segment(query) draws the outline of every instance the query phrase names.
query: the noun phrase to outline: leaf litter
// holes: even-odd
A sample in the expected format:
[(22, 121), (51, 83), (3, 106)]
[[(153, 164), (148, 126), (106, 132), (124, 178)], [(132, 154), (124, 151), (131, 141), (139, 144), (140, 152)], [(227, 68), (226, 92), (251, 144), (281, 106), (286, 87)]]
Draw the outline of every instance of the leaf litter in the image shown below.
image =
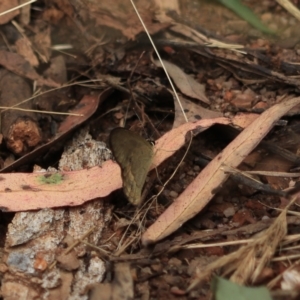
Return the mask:
[[(27, 257), (34, 257), (34, 260), (30, 260), (31, 267), (25, 270), (39, 270), (40, 274), (49, 276), (49, 278), (57, 278), (57, 281), (46, 280), (44, 276), (43, 287), (40, 286), (41, 291), (45, 289), (52, 293), (59, 292), (62, 295), (69, 296), (71, 283), (73, 295), (83, 295), (85, 292), (82, 287), (87, 287), (93, 281), (101, 281), (103, 272), (111, 272), (103, 268), (103, 260), (98, 257), (112, 261), (119, 259), (112, 255), (126, 251), (120, 258), (125, 260), (137, 259), (137, 269), (133, 264), (124, 266), (124, 277), (117, 276), (120, 271), (116, 266), (115, 271), (117, 273), (115, 278), (120, 278), (120, 283), (126, 283), (126, 281), (131, 284), (121, 286), (117, 282), (115, 287), (112, 289), (121, 291), (113, 295), (118, 299), (127, 290), (129, 297), (132, 297), (134, 288), (138, 297), (150, 295), (157, 298), (166, 298), (166, 293), (169, 297), (171, 293), (185, 297), (184, 294), (185, 287), (188, 286), (183, 276), (177, 274), (185, 274), (186, 264), (195, 265), (195, 259), (203, 256), (203, 252), (186, 252), (177, 256), (176, 253), (171, 256), (166, 255), (167, 251), (161, 252), (158, 263), (149, 249), (141, 249), (139, 244), (140, 236), (139, 233), (149, 226), (165, 208), (190, 184), (191, 178), (199, 172), (199, 167), (195, 169), (184, 164), (190, 160), (186, 160), (178, 166), (179, 173), (175, 177), (169, 188), (163, 185), (163, 193), (161, 194), (155, 207), (150, 207), (146, 216), (141, 217), (145, 213), (142, 211), (139, 213), (140, 219), (138, 218), (124, 231), (122, 226), (107, 235), (104, 240), (100, 238), (106, 222), (97, 221), (97, 215), (105, 211), (105, 205), (108, 205), (106, 220), (110, 220), (112, 208), (110, 206), (110, 201), (91, 201), (81, 206), (72, 208), (50, 210), (43, 210), (39, 212), (23, 212), (16, 214), (15, 224), (19, 223), (15, 242), (8, 243), (11, 235), (7, 238), (7, 249), (9, 253), (9, 260), (6, 260), (10, 269), (16, 267), (17, 269), (25, 265), (19, 263), (22, 259), (26, 260)], [(179, 88), (180, 84), (188, 79), (187, 85), (182, 87), (181, 91), (186, 97), (191, 97), (189, 105), (185, 107), (190, 113), (189, 118), (199, 124), (208, 128), (216, 122), (228, 124), (228, 119), (214, 120), (209, 117), (210, 111), (225, 112), (227, 117), (234, 115), (237, 109), (245, 109), (247, 112), (242, 114), (242, 118), (239, 118), (241, 127), (246, 127), (256, 116), (253, 114), (253, 118), (250, 121), (249, 112), (257, 112), (250, 107), (255, 104), (255, 108), (262, 108), (272, 107), (274, 103), (280, 103), (282, 94), (288, 93), (290, 97), (295, 92), (286, 85), (289, 84), (297, 87), (299, 83), (293, 75), (297, 75), (297, 63), (292, 65), (290, 62), (295, 59), (291, 54), (295, 54), (287, 49), (281, 54), (280, 64), (273, 65), (274, 60), (268, 60), (270, 57), (269, 45), (253, 39), (254, 42), (248, 41), (248, 44), (240, 41), (238, 35), (229, 35), (225, 25), (220, 28), (220, 22), (213, 21), (210, 25), (218, 25), (220, 30), (225, 33), (224, 36), (229, 37), (230, 43), (206, 36), (198, 27), (197, 30), (185, 20), (177, 16), (177, 33), (190, 38), (193, 42), (185, 43), (185, 41), (179, 39), (176, 42), (169, 35), (164, 45), (168, 57), (168, 63), (175, 67), (174, 81)], [(78, 53), (86, 51), (86, 41), (94, 45), (88, 45), (88, 56), (97, 74), (96, 66), (101, 65), (101, 70), (122, 77), (131, 67), (136, 65), (137, 53), (131, 52), (132, 45), (128, 44), (124, 48), (121, 41), (121, 46), (114, 52), (115, 46), (108, 45), (110, 43), (108, 36), (113, 40), (121, 32), (130, 39), (140, 42), (143, 40), (135, 35), (142, 30), (141, 26), (134, 26), (134, 31), (131, 26), (124, 26), (124, 24), (139, 24), (136, 18), (124, 18), (128, 11), (127, 8), (118, 17), (118, 9), (96, 10), (93, 3), (90, 6), (81, 7), (77, 4), (72, 6), (58, 2), (56, 7), (46, 8), (42, 15), (51, 24), (58, 24), (65, 15), (72, 19), (74, 16), (80, 15), (81, 20), (76, 19), (76, 31), (78, 34), (74, 40), (75, 49), (78, 50)], [(218, 205), (209, 205), (209, 210), (224, 215), (220, 225), (215, 220), (221, 217), (215, 215), (209, 219), (210, 223), (205, 223), (214, 229), (218, 239), (218, 234), (228, 231), (239, 220), (242, 222), (255, 222), (263, 216), (274, 216), (269, 213), (271, 204), (267, 211), (261, 208), (264, 206), (254, 199), (250, 199), (249, 194), (246, 194), (247, 189), (245, 187), (242, 190), (242, 197), (239, 198), (239, 201), (230, 203), (231, 204), (217, 203)], [(163, 132), (168, 132), (168, 135), (163, 135), (161, 139), (158, 139), (156, 147), (156, 158), (152, 167), (158, 168), (158, 172), (161, 177), (175, 161), (178, 155), (172, 155), (186, 143), (186, 133), (188, 130), (195, 130), (196, 133), (203, 129), (196, 129), (194, 124), (188, 123), (178, 130), (177, 127), (183, 120), (175, 114), (175, 123), (164, 122), (169, 125), (162, 129)], [(153, 70), (150, 61), (146, 55), (131, 72), (130, 88), (124, 89), (121, 79), (113, 88), (133, 96), (134, 99), (146, 101), (143, 104), (139, 103), (140, 108), (137, 113), (139, 115), (143, 127), (145, 125), (145, 113), (147, 113), (144, 107), (150, 104), (146, 102), (160, 96), (159, 89), (156, 89), (145, 78), (158, 75), (150, 74)], [(52, 42), (65, 41), (65, 38), (61, 39), (59, 36), (68, 26), (62, 26), (62, 29), (57, 36), (52, 31), (50, 36), (49, 27), (40, 28), (37, 25), (32, 32), (34, 32), (34, 37), (28, 35), (30, 42), (26, 51), (20, 51), (28, 60), (32, 59), (32, 52), (41, 62), (47, 62), (51, 53), (49, 49)], [(16, 57), (23, 69), (12, 64), (7, 66), (8, 69), (22, 76), (26, 76), (29, 80), (37, 80), (39, 85), (56, 84), (52, 77), (47, 83), (47, 75), (40, 70), (32, 72), (30, 69), (28, 74), (27, 65)], [(13, 280), (6, 273), (3, 282), (2, 294), (8, 296), (11, 290), (21, 290), (29, 295), (39, 297), (31, 284), (23, 285), (16, 274)], [(51, 196), (60, 192), (60, 189), (52, 189), (52, 186), (64, 185), (65, 183), (70, 183), (68, 176), (75, 178), (81, 171), (71, 172), (65, 172), (66, 176), (57, 176), (57, 173), (45, 175), (41, 181), (44, 185), (51, 186), (49, 198), (52, 201)], [(175, 217), (167, 219), (167, 222), (174, 222), (180, 229), (171, 237), (176, 246), (176, 239), (188, 240), (196, 230), (189, 226), (196, 226), (196, 223), (189, 222), (187, 225), (181, 226), (183, 221)], [(26, 175), (16, 173), (15, 178), (25, 180), (21, 187), (19, 182), (20, 199), (26, 194), (30, 195), (39, 193), (39, 187), (32, 185), (33, 174), (26, 174), (28, 178), (32, 178), (26, 183)], [(241, 144), (236, 145), (238, 150), (242, 151), (234, 163), (229, 158), (225, 167), (232, 166), (243, 160), (245, 161), (242, 167), (251, 161), (249, 158), (244, 160), (246, 153), (258, 143), (258, 138), (254, 142), (255, 133), (250, 138), (251, 147), (245, 141), (245, 147)], [(176, 28), (169, 26), (170, 19), (165, 19), (165, 23), (153, 22), (149, 14), (147, 15), (146, 23), (152, 33), (168, 31), (168, 34), (176, 32)], [(106, 121), (106, 125), (95, 122), (94, 135), (97, 135), (97, 130), (110, 129), (123, 121), (121, 117), (127, 115), (122, 111), (122, 106), (127, 105), (126, 99), (124, 99), (124, 104), (118, 105), (120, 113), (115, 113), (115, 124)], [(212, 154), (208, 152), (216, 152), (211, 150), (208, 145), (212, 145), (216, 140), (206, 139), (206, 135), (211, 134), (215, 130), (214, 127), (201, 134), (201, 140), (196, 137), (193, 142), (203, 151), (208, 150), (206, 154)], [(72, 76), (80, 74), (93, 77), (93, 74), (84, 71), (77, 66), (87, 65), (79, 54), (75, 59), (69, 56), (68, 64), (74, 72)], [(82, 192), (79, 192), (82, 198), (87, 198), (89, 189), (88, 187), (91, 182), (87, 179), (98, 167), (88, 169), (87, 172), (81, 173), (82, 177), (76, 177), (85, 184), (82, 185)], [(237, 89), (243, 97), (247, 85), (252, 85), (251, 88), (256, 96), (248, 99), (248, 104), (242, 101), (245, 98), (240, 97), (231, 102), (231, 95), (235, 94)], [(128, 225), (130, 209), (115, 202), (115, 215), (119, 218), (121, 215)], [(122, 185), (116, 168), (107, 173), (103, 172), (106, 176), (110, 176), (115, 183), (115, 187), (106, 191), (107, 194)], [(85, 29), (89, 17), (99, 24), (101, 24), (96, 33), (92, 33)], [(18, 164), (11, 165), (11, 169), (23, 166), (44, 151), (31, 152), (31, 158), (29, 156)], [(30, 229), (30, 221), (36, 225), (30, 235), (23, 239), (24, 246), (21, 245), (15, 249), (8, 248), (14, 244), (22, 243), (22, 239), (19, 238)], [(74, 123), (66, 123), (62, 134), (67, 136), (69, 129), (78, 128), (77, 119), (73, 119)], [(206, 254), (220, 253), (218, 255), (225, 255), (225, 248), (211, 246)], [(282, 239), (283, 234), (278, 231), (278, 239), (274, 239), (271, 253), (263, 263), (263, 268), (266, 262), (274, 255), (275, 244), (278, 244), (278, 239)], [(188, 297), (203, 297), (200, 295), (205, 289), (203, 285), (201, 288), (190, 292)], [(209, 105), (204, 105), (205, 108), (198, 109), (194, 101), (196, 99), (204, 101), (209, 98)], [(106, 38), (101, 25), (110, 26), (121, 31), (117, 34), (116, 31), (111, 30)], [(89, 247), (93, 247), (98, 255), (96, 255), (83, 246), (85, 241), (82, 240), (92, 237)], [(48, 40), (42, 43), (48, 46), (44, 48), (39, 45), (39, 37), (37, 33), (44, 34)], [(44, 245), (49, 244), (49, 237), (52, 237), (55, 247), (45, 252)], [(131, 118), (135, 114), (131, 112), (130, 117), (126, 117), (132, 128), (139, 128), (138, 123), (133, 123)], [(114, 92), (113, 97), (108, 96), (112, 105), (108, 108), (113, 109), (118, 95)], [(59, 136), (45, 147), (49, 150), (60, 141)], [(81, 284), (73, 278), (72, 273), (85, 274), (81, 279)], [(262, 125), (262, 128), (259, 128), (259, 134), (261, 139), (269, 130)], [(279, 171), (283, 171), (278, 160), (269, 160), (268, 164), (275, 164)], [(119, 240), (123, 240), (124, 244), (119, 247), (122, 251), (113, 251), (115, 242), (117, 245)], [(200, 9), (204, 11), (197, 22), (210, 16), (207, 11), (205, 12), (205, 6)], [(273, 93), (269, 88), (274, 85), (274, 79), (278, 84), (278, 93)], [(85, 86), (75, 92), (80, 95), (86, 95), (87, 90)], [(170, 112), (170, 109), (160, 108), (155, 112), (161, 114), (163, 110), (168, 111), (169, 119), (173, 112)], [(102, 179), (102, 175), (99, 180), (98, 173), (96, 172), (92, 182), (107, 181)], [(179, 15), (181, 13), (179, 7), (186, 9), (187, 6), (172, 5)], [(119, 197), (114, 192), (108, 199), (113, 201)], [(81, 258), (84, 253), (93, 253), (91, 256), (87, 255), (84, 263)], [(55, 266), (53, 272), (48, 273), (47, 265)], [(33, 243), (38, 243), (33, 252), (28, 252)], [(290, 220), (289, 226), (297, 225), (297, 219)], [(229, 228), (217, 231), (216, 226), (222, 225)], [(103, 80), (101, 88), (105, 88), (110, 83)], [(290, 115), (297, 114), (297, 108), (290, 110)], [(21, 226), (26, 214), (26, 229)], [(67, 245), (66, 251), (61, 252), (60, 246)], [(107, 229), (113, 228), (116, 221), (110, 223)], [(85, 40), (81, 43), (81, 33), (85, 33)], [(233, 236), (239, 236), (239, 232), (232, 230)], [(87, 120), (95, 111), (81, 119)], [(216, 202), (219, 202), (222, 194), (215, 197)], [(284, 179), (279, 180), (279, 185), (275, 187), (281, 189), (280, 183), (283, 183)], [(222, 176), (217, 176), (218, 182), (223, 182)], [(227, 211), (227, 208), (233, 209), (233, 216)], [(58, 258), (56, 263), (53, 263), (54, 253)], [(261, 251), (260, 245), (252, 254)], [(284, 205), (287, 199), (281, 199), (281, 205)], [(236, 153), (237, 150), (234, 149), (231, 154), (232, 158)], [(162, 230), (165, 234), (167, 230), (161, 227), (158, 236)], [(104, 165), (117, 165), (108, 161)], [(200, 118), (208, 118), (207, 120), (201, 120), (203, 123), (197, 121)], [(78, 147), (88, 147), (89, 142)], [(205, 233), (202, 226), (198, 233)], [(190, 77), (198, 87), (190, 83)], [(67, 227), (68, 237), (63, 234)], [(133, 285), (129, 279), (136, 278)], [(9, 186), (4, 195), (9, 195)], [(44, 205), (40, 198), (40, 203), (36, 202), (37, 205)], [(190, 209), (195, 209), (194, 203), (191, 204)], [(265, 52), (257, 50), (266, 47)], [(216, 13), (211, 20), (219, 17)], [(64, 101), (58, 102), (63, 108)], [(181, 70), (176, 65), (185, 66)], [(82, 162), (82, 166), (86, 165), (86, 159)], [(48, 232), (41, 229), (47, 226)], [(161, 119), (161, 115), (155, 117), (157, 120)], [(135, 226), (139, 227), (139, 231), (134, 230)], [(90, 9), (94, 14), (86, 13)], [(241, 48), (241, 44), (245, 44), (245, 49)], [(233, 124), (236, 124), (233, 118), (230, 118)], [(84, 158), (84, 151), (79, 151)], [(223, 236), (230, 240), (230, 235)], [(233, 266), (228, 268), (228, 271), (233, 270)], [(192, 275), (192, 271), (189, 270), (188, 276)], [(178, 23), (185, 24), (179, 28)], [(96, 298), (99, 292), (94, 291)], [(282, 141), (283, 145), (291, 145)], [(190, 14), (190, 20), (195, 14)], [(183, 170), (189, 170), (184, 175)], [(7, 182), (6, 173), (3, 176)], [(69, 198), (65, 203), (71, 203)], [(207, 213), (204, 211), (198, 217)], [(121, 238), (121, 233), (127, 233)], [(259, 274), (266, 270), (257, 271)], [(149, 267), (142, 267), (148, 263)], [(168, 157), (168, 159), (164, 164), (163, 161)], [(16, 197), (10, 200), (15, 202)], [(59, 200), (65, 201), (62, 196)], [(286, 157), (291, 156), (285, 152)], [(252, 125), (259, 121), (253, 121)], [(223, 153), (231, 149), (223, 150)], [(237, 218), (238, 215), (244, 221)], [(93, 223), (97, 225), (95, 230)], [(205, 292), (205, 298), (209, 293)], [(104, 106), (109, 105), (107, 101)], [(229, 175), (225, 173), (224, 178)], [(233, 196), (235, 191), (231, 190)], [(202, 45), (196, 48), (195, 45)], [(127, 58), (122, 62), (123, 57)], [(255, 160), (252, 158), (252, 165)], [(206, 238), (214, 235), (207, 235)], [(141, 262), (138, 259), (145, 259)], [(283, 35), (288, 35), (287, 31)], [(271, 127), (272, 120), (269, 121)], [(202, 146), (206, 143), (206, 148)], [(204, 198), (204, 202), (209, 200)], [(233, 46), (237, 44), (238, 48)], [(3, 62), (4, 65), (9, 62)], [(103, 103), (101, 102), (101, 111)], [(34, 218), (41, 219), (37, 221)], [(203, 88), (205, 86), (205, 94)], [(207, 173), (210, 177), (211, 173)], [(212, 187), (208, 185), (208, 189)], [(88, 265), (84, 264), (88, 261)], [(86, 190), (83, 190), (86, 185)], [(94, 192), (93, 197), (96, 197)]]
[(185, 222), (201, 211), (214, 195), (216, 190), (228, 177), (222, 168), (224, 166), (237, 167), (249, 153), (253, 150), (272, 128), (277, 120), (284, 116), (291, 108), (300, 103), (300, 98), (293, 98), (293, 99), (277, 104), (262, 114), (253, 122), (230, 144), (217, 156), (213, 160), (198, 176), (190, 185), (158, 219), (143, 235), (143, 243), (147, 244), (155, 242), (167, 236), (172, 233), (181, 226)]

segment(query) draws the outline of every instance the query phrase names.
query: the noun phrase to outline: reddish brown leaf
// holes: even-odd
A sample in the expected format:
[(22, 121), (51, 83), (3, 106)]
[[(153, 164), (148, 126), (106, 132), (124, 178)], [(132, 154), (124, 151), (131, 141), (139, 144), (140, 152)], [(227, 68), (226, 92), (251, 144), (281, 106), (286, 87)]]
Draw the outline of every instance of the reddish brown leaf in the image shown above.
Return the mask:
[(35, 149), (17, 160), (10, 165), (0, 170), (0, 173), (9, 172), (22, 165), (29, 162), (34, 159), (46, 152), (55, 143), (65, 138), (66, 135), (72, 130), (80, 125), (90, 117), (95, 112), (98, 107), (99, 103), (105, 100), (108, 95), (112, 92), (112, 89), (107, 89), (98, 96), (96, 95), (92, 96), (88, 95), (84, 96), (77, 106), (72, 110), (72, 113), (82, 114), (82, 116), (68, 116), (61, 124), (59, 128), (56, 136), (49, 142)]
[(8, 70), (9, 70), (21, 76), (23, 76), (34, 81), (37, 81), (38, 85), (42, 86), (44, 85), (50, 87), (58, 87), (61, 85), (57, 83), (50, 79), (46, 79), (39, 75), (30, 64), (30, 63), (23, 58), (23, 57), (18, 54), (2, 50), (0, 50), (0, 64)]
[[(16, 0), (12, 0), (8, 1), (0, 1), (0, 11), (1, 13), (13, 8), (19, 5), (19, 2)], [(1, 16), (0, 17), (0, 23), (1, 25), (7, 23), (12, 19), (19, 14), (19, 10), (14, 10)]]

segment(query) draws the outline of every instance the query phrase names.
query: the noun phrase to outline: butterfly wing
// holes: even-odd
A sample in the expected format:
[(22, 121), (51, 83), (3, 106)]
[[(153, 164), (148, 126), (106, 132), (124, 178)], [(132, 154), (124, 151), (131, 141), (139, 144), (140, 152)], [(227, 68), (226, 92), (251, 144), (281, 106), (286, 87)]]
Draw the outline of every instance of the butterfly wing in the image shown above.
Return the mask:
[(120, 165), (123, 184), (124, 193), (129, 201), (134, 205), (138, 205), (141, 200), (141, 194), (146, 178), (148, 172), (151, 165), (154, 154), (152, 145), (139, 135), (124, 128), (116, 128), (111, 132), (109, 142), (110, 142), (110, 146), (116, 161)]

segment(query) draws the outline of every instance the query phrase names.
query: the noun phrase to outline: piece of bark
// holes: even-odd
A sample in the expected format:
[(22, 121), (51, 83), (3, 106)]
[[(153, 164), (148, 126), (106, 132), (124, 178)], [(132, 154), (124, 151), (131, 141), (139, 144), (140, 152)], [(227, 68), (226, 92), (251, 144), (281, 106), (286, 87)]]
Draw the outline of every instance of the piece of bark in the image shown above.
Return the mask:
[[(89, 250), (85, 244), (78, 244), (69, 254), (65, 252), (65, 248), (70, 246), (93, 228), (95, 229), (84, 240), (92, 244), (101, 246), (103, 230), (107, 228), (106, 224), (110, 221), (112, 211), (110, 203), (96, 200), (75, 208), (55, 209), (47, 209), (35, 212), (17, 213), (9, 227), (7, 235), (3, 260), (8, 268), (2, 279), (2, 290), (7, 299), (14, 299), (14, 290), (10, 288), (15, 286), (20, 290), (30, 293), (36, 289), (39, 293), (36, 299), (84, 299), (89, 287), (104, 280), (105, 264), (94, 252), (85, 255)], [(73, 153), (86, 138), (86, 134), (78, 134), (72, 144), (68, 146), (68, 150), (73, 144)], [(74, 166), (60, 164), (61, 168), (73, 168)], [(92, 166), (93, 160), (85, 162), (87, 167)], [(98, 153), (91, 153), (87, 157), (92, 157)], [(79, 156), (78, 160), (87, 158), (84, 156)], [(70, 159), (64, 160), (70, 165)], [(99, 151), (93, 147), (91, 151)], [(51, 264), (54, 268), (48, 268)], [(81, 166), (83, 163), (75, 165)]]

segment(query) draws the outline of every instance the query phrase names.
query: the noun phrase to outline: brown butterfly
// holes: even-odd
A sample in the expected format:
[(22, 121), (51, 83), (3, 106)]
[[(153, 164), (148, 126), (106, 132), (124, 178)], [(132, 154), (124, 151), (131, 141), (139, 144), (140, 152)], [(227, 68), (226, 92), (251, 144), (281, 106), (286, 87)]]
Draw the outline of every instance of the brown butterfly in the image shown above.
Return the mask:
[(137, 134), (124, 128), (118, 127), (111, 131), (109, 139), (110, 146), (116, 161), (120, 165), (123, 184), (123, 191), (128, 200), (134, 205), (140, 204), (141, 200), (141, 192), (146, 179), (147, 174), (151, 165), (154, 154), (153, 145)]

